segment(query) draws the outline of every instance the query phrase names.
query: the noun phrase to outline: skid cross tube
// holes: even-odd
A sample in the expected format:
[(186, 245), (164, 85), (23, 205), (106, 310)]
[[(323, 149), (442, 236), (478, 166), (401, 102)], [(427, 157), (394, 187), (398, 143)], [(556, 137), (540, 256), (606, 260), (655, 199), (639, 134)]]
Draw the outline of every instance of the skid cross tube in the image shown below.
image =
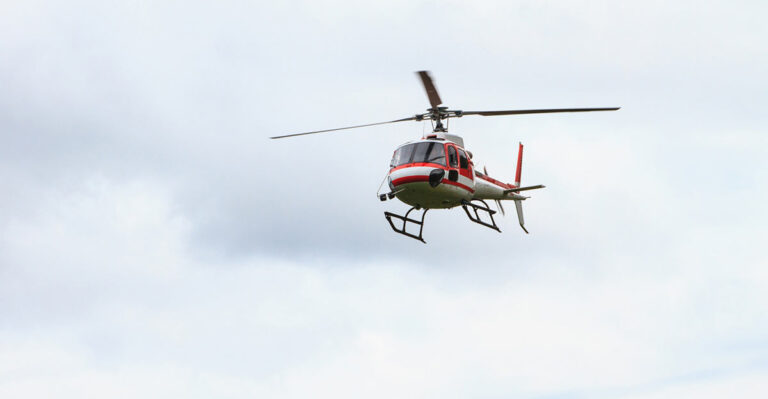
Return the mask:
[[(481, 202), (484, 206), (477, 204), (464, 200), (462, 202), (462, 207), (471, 221), (490, 228), (500, 232), (502, 232), (496, 224), (493, 215), (497, 212), (489, 208), (488, 204), (484, 200), (476, 199), (471, 201), (477, 201)], [(486, 212), (489, 216), (492, 221), (489, 223), (484, 221), (479, 217), (478, 210)], [(474, 215), (471, 214), (467, 208), (468, 206), (473, 207)]]
[[(422, 236), (424, 221), (425, 216), (428, 210), (425, 207), (421, 216), (421, 221), (414, 219), (408, 218), (408, 216), (413, 210), (421, 208), (412, 207), (404, 216), (398, 215), (390, 212), (384, 211), (385, 217), (394, 231), (404, 235), (418, 240), (426, 244)], [(419, 234), (417, 235), (407, 232), (406, 227), (408, 222), (419, 225)], [(392, 220), (393, 217), (403, 222), (402, 228), (396, 227)]]

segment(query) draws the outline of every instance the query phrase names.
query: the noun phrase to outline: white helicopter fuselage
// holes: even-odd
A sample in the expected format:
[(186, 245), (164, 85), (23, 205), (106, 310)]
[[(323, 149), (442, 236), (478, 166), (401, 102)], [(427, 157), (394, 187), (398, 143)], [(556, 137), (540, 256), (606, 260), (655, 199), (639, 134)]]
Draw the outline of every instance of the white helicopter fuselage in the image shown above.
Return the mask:
[(522, 199), (520, 195), (506, 190), (517, 188), (520, 183), (510, 184), (501, 182), (475, 170), (471, 153), (463, 149), (463, 142), (460, 137), (446, 134), (441, 137), (434, 135), (424, 139), (403, 144), (395, 150), (387, 180), (391, 191), (400, 201), (417, 208), (436, 209), (454, 208), (466, 201), (476, 200), (509, 200)]

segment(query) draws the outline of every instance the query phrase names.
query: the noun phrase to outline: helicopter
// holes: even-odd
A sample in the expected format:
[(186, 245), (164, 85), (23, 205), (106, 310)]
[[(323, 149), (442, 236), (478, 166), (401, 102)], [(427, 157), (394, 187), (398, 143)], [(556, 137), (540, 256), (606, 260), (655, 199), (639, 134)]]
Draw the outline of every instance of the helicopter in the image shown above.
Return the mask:
[[(486, 200), (494, 200), (499, 213), (506, 215), (501, 201), (509, 200), (514, 201), (519, 224), (525, 233), (529, 233), (525, 226), (521, 202), (529, 198), (519, 193), (546, 187), (542, 185), (521, 186), (523, 144), (519, 142), (516, 172), (513, 183), (506, 183), (489, 176), (484, 166), (482, 172), (475, 169), (472, 153), (465, 148), (463, 138), (457, 135), (448, 133), (447, 123), (449, 119), (472, 115), (493, 116), (551, 113), (606, 111), (616, 111), (621, 107), (537, 109), (523, 110), (473, 111), (452, 110), (444, 106), (429, 71), (417, 71), (431, 106), (426, 112), (402, 119), (270, 137), (270, 140), (409, 121), (431, 121), (433, 131), (419, 139), (402, 144), (395, 149), (388, 171), (377, 192), (378, 197), (382, 202), (396, 198), (411, 207), (403, 216), (385, 210), (384, 215), (392, 229), (398, 233), (425, 243), (423, 232), (425, 216), (429, 209), (449, 209), (461, 206), (471, 221), (494, 230), (501, 232), (493, 216), (497, 211), (490, 208)], [(408, 226), (418, 226), (418, 234), (409, 231)], [(385, 180), (389, 192), (381, 193)]]

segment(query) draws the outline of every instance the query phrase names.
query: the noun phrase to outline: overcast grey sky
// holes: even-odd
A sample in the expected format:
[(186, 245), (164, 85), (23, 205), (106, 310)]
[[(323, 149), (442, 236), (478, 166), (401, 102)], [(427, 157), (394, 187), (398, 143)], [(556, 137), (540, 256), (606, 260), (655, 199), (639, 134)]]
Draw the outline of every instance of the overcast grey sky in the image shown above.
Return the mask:
[[(767, 3), (758, 1), (496, 2), (424, 1), (354, 2), (340, 0), (273, 2), (167, 2), (33, 1), (0, 3), (0, 350), (0, 398), (164, 397), (271, 398), (344, 397), (567, 398), (765, 397), (768, 393), (768, 305), (766, 113), (768, 102)], [(401, 118), (425, 111), (428, 101), (413, 71), (430, 69), (442, 98), (450, 107), (468, 110), (552, 107), (622, 106), (620, 112), (453, 119), (451, 131), (462, 135), (477, 164), (502, 179), (512, 180), (518, 140), (526, 144), (523, 183), (548, 185), (524, 204), (530, 236), (520, 230), (513, 215), (500, 220), (501, 234), (470, 223), (460, 209), (427, 214), (426, 245), (392, 233), (381, 213), (386, 210), (403, 212), (408, 206), (374, 197), (394, 148), (429, 128), (414, 122), (277, 141), (268, 136)]]

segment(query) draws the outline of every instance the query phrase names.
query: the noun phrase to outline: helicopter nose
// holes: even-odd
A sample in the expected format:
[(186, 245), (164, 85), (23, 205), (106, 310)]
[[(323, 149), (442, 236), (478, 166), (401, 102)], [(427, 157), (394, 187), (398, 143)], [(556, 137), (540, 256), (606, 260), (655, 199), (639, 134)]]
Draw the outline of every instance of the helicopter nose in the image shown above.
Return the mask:
[(430, 186), (434, 188), (438, 186), (441, 182), (444, 177), (445, 173), (445, 170), (441, 169), (434, 169), (430, 172), (428, 181)]

